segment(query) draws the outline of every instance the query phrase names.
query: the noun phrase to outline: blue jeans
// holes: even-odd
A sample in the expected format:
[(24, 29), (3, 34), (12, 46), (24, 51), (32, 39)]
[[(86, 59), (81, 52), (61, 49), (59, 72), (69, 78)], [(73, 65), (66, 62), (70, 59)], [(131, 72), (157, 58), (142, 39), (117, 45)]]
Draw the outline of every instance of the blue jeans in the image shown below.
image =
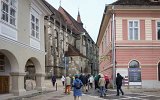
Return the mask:
[(105, 86), (100, 86), (100, 96), (104, 96), (105, 94)]

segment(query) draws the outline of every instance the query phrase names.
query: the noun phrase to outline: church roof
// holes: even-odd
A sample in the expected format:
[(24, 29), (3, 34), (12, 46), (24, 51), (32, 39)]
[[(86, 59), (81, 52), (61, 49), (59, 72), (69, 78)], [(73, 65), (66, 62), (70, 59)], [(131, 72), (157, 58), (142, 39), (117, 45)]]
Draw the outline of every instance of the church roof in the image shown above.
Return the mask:
[(79, 33), (82, 32), (86, 32), (86, 31), (81, 24), (76, 21), (67, 11), (60, 6), (58, 10), (65, 18), (68, 24), (70, 24), (73, 28), (74, 29)]

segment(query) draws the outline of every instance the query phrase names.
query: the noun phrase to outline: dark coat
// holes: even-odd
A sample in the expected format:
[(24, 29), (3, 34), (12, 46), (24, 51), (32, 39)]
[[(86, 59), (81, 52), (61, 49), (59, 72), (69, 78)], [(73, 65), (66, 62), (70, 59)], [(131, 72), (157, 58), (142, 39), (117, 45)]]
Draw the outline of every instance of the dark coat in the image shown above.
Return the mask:
[(56, 82), (56, 77), (54, 76), (52, 76), (52, 82)]
[(124, 78), (119, 74), (117, 74), (116, 81), (116, 85), (118, 86), (122, 86), (122, 81)]
[(81, 75), (79, 79), (81, 80), (83, 84), (87, 84), (87, 79), (85, 75)]

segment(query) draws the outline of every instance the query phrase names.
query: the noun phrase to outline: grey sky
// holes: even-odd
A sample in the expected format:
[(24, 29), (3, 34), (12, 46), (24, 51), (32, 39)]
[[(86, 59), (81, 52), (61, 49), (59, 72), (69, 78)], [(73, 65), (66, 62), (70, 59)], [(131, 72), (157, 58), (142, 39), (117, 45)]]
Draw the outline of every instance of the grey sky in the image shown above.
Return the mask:
[[(61, 5), (73, 18), (77, 19), (78, 9), (79, 8), (80, 13), (82, 22), (83, 22), (84, 27), (90, 35), (92, 39), (96, 42), (99, 30), (99, 29), (101, 22), (105, 6), (105, 4), (109, 4), (113, 2), (115, 0), (61, 0)], [(45, 0), (47, 1), (52, 5), (53, 5), (54, 8), (58, 9), (58, 8), (60, 4), (60, 0)]]

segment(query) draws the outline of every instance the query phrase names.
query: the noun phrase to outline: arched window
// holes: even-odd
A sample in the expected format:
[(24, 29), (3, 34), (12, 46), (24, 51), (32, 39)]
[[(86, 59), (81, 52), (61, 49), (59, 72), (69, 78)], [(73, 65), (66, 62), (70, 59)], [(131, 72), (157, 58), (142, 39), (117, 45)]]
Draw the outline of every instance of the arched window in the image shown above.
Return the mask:
[[(141, 70), (139, 62), (135, 60), (132, 60), (129, 65), (129, 82), (141, 82)], [(137, 85), (136, 83), (135, 85)]]
[(135, 60), (134, 60), (130, 62), (129, 67), (130, 68), (139, 68), (140, 66), (139, 67), (139, 62)]
[(160, 61), (158, 64), (158, 79), (160, 82)]

